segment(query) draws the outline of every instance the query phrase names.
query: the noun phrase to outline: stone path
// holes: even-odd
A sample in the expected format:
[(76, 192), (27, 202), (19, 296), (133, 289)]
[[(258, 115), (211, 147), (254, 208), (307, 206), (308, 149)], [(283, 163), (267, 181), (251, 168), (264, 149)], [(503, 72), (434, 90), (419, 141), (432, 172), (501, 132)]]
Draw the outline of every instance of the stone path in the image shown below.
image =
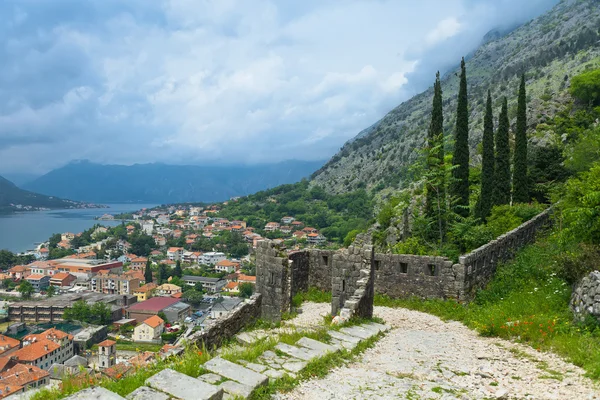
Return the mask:
[[(291, 392), (276, 395), (278, 399), (493, 399), (600, 399), (600, 387), (585, 377), (582, 370), (552, 354), (537, 352), (529, 347), (498, 339), (481, 337), (458, 322), (445, 323), (435, 316), (410, 310), (375, 307), (375, 315), (384, 319), (392, 328), (374, 347), (364, 352), (361, 359), (333, 370), (326, 377), (303, 382)], [(331, 334), (335, 339), (346, 332), (360, 338), (359, 328), (348, 328)]]
[[(372, 337), (390, 328), (384, 325), (372, 323), (340, 329), (340, 332), (330, 331), (332, 339), (330, 344), (302, 336), (294, 345), (278, 343), (273, 351), (266, 351), (253, 363), (241, 360), (235, 363), (216, 356), (201, 366), (209, 372), (195, 378), (167, 368), (147, 379), (144, 386), (137, 389), (126, 398), (132, 400), (165, 400), (170, 399), (193, 400), (211, 400), (248, 398), (255, 389), (268, 384), (269, 380), (281, 378), (286, 374), (295, 377), (308, 363), (329, 353), (356, 347), (359, 342)], [(103, 388), (96, 387), (81, 391), (66, 399), (75, 400), (83, 399), (112, 400), (123, 399), (122, 397)]]

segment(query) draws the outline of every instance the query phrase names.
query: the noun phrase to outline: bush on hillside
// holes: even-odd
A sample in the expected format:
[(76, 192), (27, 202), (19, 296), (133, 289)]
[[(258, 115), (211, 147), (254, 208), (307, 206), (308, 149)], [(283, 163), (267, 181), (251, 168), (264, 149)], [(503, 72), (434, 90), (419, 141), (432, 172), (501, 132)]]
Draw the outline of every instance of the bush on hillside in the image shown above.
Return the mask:
[(571, 83), (570, 92), (572, 96), (589, 105), (600, 105), (600, 69), (585, 72), (572, 78)]

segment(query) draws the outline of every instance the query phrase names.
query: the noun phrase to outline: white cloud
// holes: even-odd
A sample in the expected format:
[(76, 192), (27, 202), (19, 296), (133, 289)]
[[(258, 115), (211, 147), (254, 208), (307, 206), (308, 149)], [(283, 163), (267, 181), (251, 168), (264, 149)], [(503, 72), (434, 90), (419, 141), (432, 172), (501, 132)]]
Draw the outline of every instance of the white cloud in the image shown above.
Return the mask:
[[(431, 68), (442, 68), (448, 61), (454, 63), (477, 43), (472, 41), (441, 53), (438, 47), (467, 33), (476, 38), (498, 22), (498, 7), (518, 8), (518, 0), (504, 0), (500, 6), (491, 0), (364, 1), (307, 0), (302, 2), (225, 0), (131, 0), (125, 3), (118, 0), (66, 0), (58, 5), (40, 0), (6, 0), (0, 4), (0, 15), (14, 16), (4, 23), (0, 21), (0, 74), (0, 172), (24, 170), (41, 172), (75, 159), (88, 158), (96, 162), (128, 163), (143, 162), (198, 163), (264, 162), (288, 159), (323, 159), (332, 155), (341, 144), (374, 122), (416, 89), (424, 89), (419, 76), (432, 80)], [(443, 60), (422, 62), (434, 53)]]

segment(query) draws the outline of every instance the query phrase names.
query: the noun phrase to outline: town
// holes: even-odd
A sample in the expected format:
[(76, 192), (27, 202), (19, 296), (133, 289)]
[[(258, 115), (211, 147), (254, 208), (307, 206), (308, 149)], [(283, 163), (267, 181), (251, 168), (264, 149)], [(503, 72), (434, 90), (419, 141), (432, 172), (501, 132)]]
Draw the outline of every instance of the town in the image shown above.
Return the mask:
[[(197, 206), (172, 206), (140, 211), (128, 216), (128, 220), (114, 227), (106, 227), (99, 224), (84, 232), (56, 234), (24, 257), (34, 258), (33, 262), (13, 266), (0, 274), (2, 285), (0, 293), (5, 299), (0, 314), (5, 319), (6, 331), (0, 337), (0, 398), (48, 385), (60, 385), (65, 376), (94, 373), (115, 379), (146, 364), (182, 351), (185, 338), (197, 331), (203, 331), (233, 311), (254, 293), (255, 279), (254, 250), (261, 239), (270, 238), (289, 253), (308, 247), (326, 245), (326, 238), (316, 230), (289, 216), (267, 223), (261, 228), (252, 227), (242, 220), (230, 221), (219, 216), (219, 206), (213, 205), (205, 208)], [(106, 214), (99, 220), (114, 220), (115, 216)]]

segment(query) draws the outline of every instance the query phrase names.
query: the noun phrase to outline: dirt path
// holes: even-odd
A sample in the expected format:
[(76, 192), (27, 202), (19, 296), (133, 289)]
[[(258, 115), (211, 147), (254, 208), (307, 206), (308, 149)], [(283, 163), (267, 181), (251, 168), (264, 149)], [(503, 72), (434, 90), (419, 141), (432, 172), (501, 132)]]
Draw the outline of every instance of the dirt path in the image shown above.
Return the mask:
[[(276, 396), (282, 399), (452, 399), (482, 399), (486, 398), (519, 399), (600, 399), (600, 388), (582, 375), (584, 371), (551, 354), (537, 352), (528, 347), (503, 340), (479, 337), (476, 333), (457, 322), (445, 323), (435, 316), (410, 310), (375, 307), (375, 315), (384, 319), (393, 329), (371, 349), (367, 350), (357, 362), (335, 369), (325, 378), (304, 382), (291, 392)], [(305, 305), (307, 312), (303, 317), (303, 321), (309, 321), (312, 313), (321, 313), (329, 305)]]

